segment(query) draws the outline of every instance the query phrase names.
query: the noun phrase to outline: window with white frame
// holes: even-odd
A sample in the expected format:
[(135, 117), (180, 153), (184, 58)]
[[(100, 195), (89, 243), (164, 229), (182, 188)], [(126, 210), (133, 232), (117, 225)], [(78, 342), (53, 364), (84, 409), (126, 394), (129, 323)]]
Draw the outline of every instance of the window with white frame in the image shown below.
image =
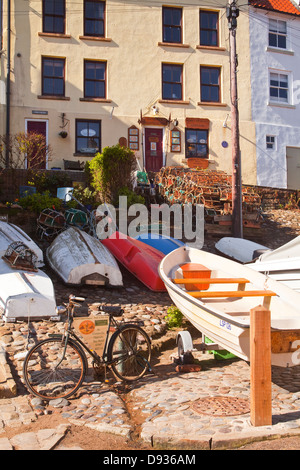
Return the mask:
[(286, 21), (279, 20), (275, 19), (269, 19), (269, 46), (272, 47), (284, 49), (288, 48), (287, 47), (287, 25)]
[(276, 142), (276, 140), (275, 136), (270, 135), (266, 135), (266, 149), (269, 150), (274, 150), (275, 148)]
[(287, 73), (275, 72), (270, 72), (270, 78), (269, 82), (270, 84), (269, 90), (270, 88), (270, 102), (277, 103), (289, 103), (289, 77)]

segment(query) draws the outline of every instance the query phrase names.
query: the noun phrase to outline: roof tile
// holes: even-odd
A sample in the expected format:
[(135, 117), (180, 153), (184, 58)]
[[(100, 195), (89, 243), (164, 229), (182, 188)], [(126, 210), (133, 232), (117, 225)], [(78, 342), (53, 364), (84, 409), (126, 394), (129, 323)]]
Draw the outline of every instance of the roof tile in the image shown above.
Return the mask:
[(261, 8), (269, 10), (274, 11), (291, 14), (295, 15), (300, 16), (300, 10), (289, 0), (249, 0), (249, 4), (255, 7)]

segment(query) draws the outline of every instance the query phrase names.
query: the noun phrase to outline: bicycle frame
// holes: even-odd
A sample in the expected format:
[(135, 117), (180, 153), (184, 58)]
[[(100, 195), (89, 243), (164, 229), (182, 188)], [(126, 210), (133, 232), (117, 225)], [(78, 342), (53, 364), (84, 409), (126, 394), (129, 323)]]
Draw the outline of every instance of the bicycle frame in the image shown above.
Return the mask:
[[(109, 362), (107, 358), (107, 353), (109, 341), (109, 336), (110, 330), (112, 326), (117, 330), (121, 330), (118, 324), (114, 319), (110, 313), (109, 316), (109, 320), (107, 328), (105, 341), (103, 349), (102, 355), (100, 356), (94, 351), (89, 348), (77, 335), (72, 328), (74, 310), (77, 305), (73, 303), (67, 307), (68, 311), (68, 318), (66, 330), (64, 334), (65, 341), (65, 345), (62, 357), (60, 361), (56, 366), (57, 368), (64, 359), (68, 342), (70, 338), (74, 338), (87, 353), (92, 357), (96, 364), (104, 363), (107, 367), (116, 361)], [(63, 339), (63, 335), (51, 334), (50, 333), (49, 337), (60, 337)]]

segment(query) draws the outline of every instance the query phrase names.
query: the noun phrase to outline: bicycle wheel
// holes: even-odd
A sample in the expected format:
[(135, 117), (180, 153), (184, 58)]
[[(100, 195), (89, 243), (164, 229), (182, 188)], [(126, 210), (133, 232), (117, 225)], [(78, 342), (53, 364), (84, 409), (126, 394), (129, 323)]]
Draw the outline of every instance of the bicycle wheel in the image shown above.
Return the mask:
[(150, 339), (145, 331), (140, 327), (133, 325), (126, 325), (121, 329), (116, 331), (111, 338), (108, 348), (108, 359), (111, 364), (112, 370), (116, 377), (126, 381), (133, 381), (139, 379), (146, 373), (150, 366), (151, 350), (151, 344)]
[(29, 390), (36, 396), (45, 400), (49, 400), (59, 398), (67, 398), (74, 394), (82, 384), (86, 371), (86, 359), (81, 347), (72, 341), (68, 341), (67, 346), (63, 338), (50, 338), (38, 343), (30, 349), (25, 359), (23, 366), (23, 374), (25, 382)]

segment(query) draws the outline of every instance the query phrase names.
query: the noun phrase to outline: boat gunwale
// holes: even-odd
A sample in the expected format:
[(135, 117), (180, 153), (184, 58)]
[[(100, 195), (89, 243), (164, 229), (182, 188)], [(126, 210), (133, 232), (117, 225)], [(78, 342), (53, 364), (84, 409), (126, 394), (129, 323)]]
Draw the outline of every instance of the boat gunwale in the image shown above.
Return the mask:
[[(162, 268), (162, 264), (164, 260), (163, 259), (159, 265), (159, 275), (168, 288), (172, 290), (177, 294), (184, 297), (185, 299), (193, 304), (199, 308), (201, 308), (208, 313), (233, 325), (243, 329), (250, 329), (250, 323), (244, 324), (232, 319), (229, 315), (223, 314), (206, 306), (204, 303), (194, 298), (187, 293), (181, 289), (175, 284), (167, 276)], [(165, 280), (162, 274), (163, 272), (166, 278)]]

